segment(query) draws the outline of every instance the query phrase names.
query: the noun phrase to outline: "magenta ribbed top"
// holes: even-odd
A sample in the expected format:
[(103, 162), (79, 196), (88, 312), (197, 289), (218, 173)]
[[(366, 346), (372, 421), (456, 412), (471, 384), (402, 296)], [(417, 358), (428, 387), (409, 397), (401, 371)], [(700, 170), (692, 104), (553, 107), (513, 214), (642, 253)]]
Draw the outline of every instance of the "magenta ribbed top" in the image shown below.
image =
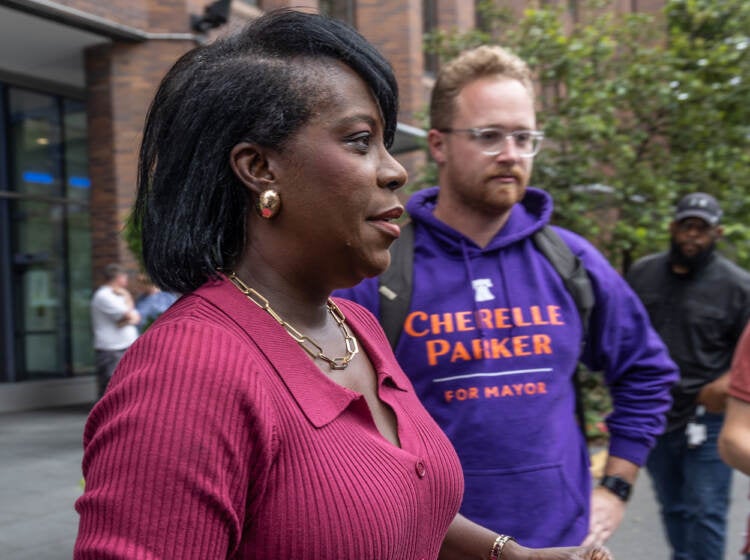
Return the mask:
[(401, 448), (394, 446), (379, 434), (362, 395), (331, 382), (276, 322), (226, 281), (210, 283), (176, 303), (127, 351), (104, 396), (91, 412), (85, 429), (83, 468), (87, 491), (75, 504), (81, 518), (74, 555), (75, 559), (138, 559), (377, 560), (436, 559), (443, 536), (460, 506), (463, 487), (460, 465), (452, 446), (416, 398), (410, 383), (399, 367), (376, 320), (362, 308), (343, 300), (336, 300), (377, 372), (379, 396), (396, 412)]

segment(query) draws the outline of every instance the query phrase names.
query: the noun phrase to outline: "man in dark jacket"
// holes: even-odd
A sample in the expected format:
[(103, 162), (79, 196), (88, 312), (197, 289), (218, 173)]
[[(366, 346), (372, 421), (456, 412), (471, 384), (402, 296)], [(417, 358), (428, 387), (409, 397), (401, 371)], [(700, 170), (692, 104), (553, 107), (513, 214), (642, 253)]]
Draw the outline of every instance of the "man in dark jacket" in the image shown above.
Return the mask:
[(634, 264), (626, 278), (646, 306), (653, 325), (667, 346), (671, 356), (680, 369), (681, 380), (673, 389), (673, 405), (667, 417), (667, 428), (650, 454), (646, 464), (660, 505), (663, 523), (676, 560), (722, 560), (724, 556), (726, 523), (730, 492), (731, 469), (721, 461), (717, 449), (717, 439), (722, 425), (728, 390), (728, 373), (734, 351), (744, 327), (750, 317), (750, 274), (717, 253), (715, 246), (723, 231), (720, 222), (722, 212), (715, 198), (708, 194), (697, 192), (681, 198), (670, 226), (671, 246), (669, 251), (645, 257)]

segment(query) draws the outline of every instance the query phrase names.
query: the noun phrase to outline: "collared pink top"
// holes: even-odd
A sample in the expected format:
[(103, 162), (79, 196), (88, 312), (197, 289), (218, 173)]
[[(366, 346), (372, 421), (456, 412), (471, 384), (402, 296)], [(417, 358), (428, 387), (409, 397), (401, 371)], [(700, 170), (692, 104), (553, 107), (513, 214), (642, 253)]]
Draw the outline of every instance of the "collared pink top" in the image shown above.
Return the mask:
[(226, 280), (209, 283), (176, 303), (127, 351), (104, 396), (91, 412), (85, 429), (83, 469), (87, 490), (75, 505), (81, 517), (74, 558), (210, 560), (224, 558), (291, 560), (386, 560), (435, 559), (448, 527), (458, 510), (464, 488), (460, 465), (452, 446), (416, 398), (412, 386), (396, 362), (380, 326), (368, 311), (348, 301), (336, 300), (377, 373), (379, 398), (393, 409), (398, 422), (399, 448), (381, 437), (362, 395), (330, 381), (274, 319), (250, 301)]
[(731, 368), (729, 394), (743, 401), (750, 402), (750, 324), (748, 324), (744, 330), (739, 342), (736, 347)]
[[(745, 328), (735, 351), (730, 372), (730, 384), (728, 392), (732, 396), (743, 401), (750, 403), (750, 323)], [(750, 554), (750, 516), (748, 516), (745, 543), (740, 553)]]

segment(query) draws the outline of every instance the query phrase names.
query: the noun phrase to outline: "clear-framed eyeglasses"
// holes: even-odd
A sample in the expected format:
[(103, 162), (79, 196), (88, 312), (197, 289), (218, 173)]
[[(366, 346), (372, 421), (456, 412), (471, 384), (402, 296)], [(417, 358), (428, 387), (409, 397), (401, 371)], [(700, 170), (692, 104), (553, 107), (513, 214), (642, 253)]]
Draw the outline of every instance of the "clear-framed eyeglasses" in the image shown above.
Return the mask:
[(525, 158), (532, 158), (539, 152), (544, 136), (543, 131), (527, 130), (518, 130), (509, 132), (497, 127), (485, 127), (481, 128), (453, 129), (437, 129), (443, 133), (464, 133), (469, 135), (471, 139), (477, 143), (483, 154), (490, 156), (496, 156), (504, 150), (507, 142), (512, 142), (520, 157)]

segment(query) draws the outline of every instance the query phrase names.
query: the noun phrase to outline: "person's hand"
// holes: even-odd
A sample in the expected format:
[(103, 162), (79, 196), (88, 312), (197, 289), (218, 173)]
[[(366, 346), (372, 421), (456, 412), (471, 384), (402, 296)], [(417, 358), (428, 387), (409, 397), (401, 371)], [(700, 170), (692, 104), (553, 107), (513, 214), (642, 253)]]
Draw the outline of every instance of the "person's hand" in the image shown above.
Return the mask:
[(701, 388), (697, 400), (697, 404), (702, 404), (708, 413), (721, 413), (725, 412), (728, 395), (729, 379), (728, 373), (723, 375)]
[(124, 313), (122, 317), (117, 323), (117, 327), (123, 327), (129, 325), (138, 325), (141, 321), (141, 315), (136, 309), (132, 309)]
[(563, 547), (536, 549), (527, 548), (519, 545), (514, 542), (508, 542), (503, 551), (502, 559), (513, 560), (614, 560), (614, 558), (609, 550), (602, 545), (571, 547)]
[(593, 545), (603, 545), (611, 536), (621, 523), (624, 516), (626, 504), (618, 497), (606, 488), (597, 487), (592, 491), (589, 533), (583, 543), (584, 546)]
[[(496, 533), (469, 520), (458, 513), (449, 528), (445, 539), (442, 544), (439, 559), (444, 560), (464, 560), (468, 558), (488, 558), (492, 543), (498, 537)], [(610, 552), (602, 545), (594, 545), (570, 547), (540, 548), (528, 548), (511, 539), (506, 541), (502, 548), (501, 555), (502, 560), (614, 560)]]
[(586, 549), (584, 557), (588, 560), (614, 560), (614, 557), (608, 549), (602, 545), (598, 545), (594, 547), (590, 547)]
[(586, 560), (614, 560), (614, 557), (611, 553), (605, 546), (601, 545), (597, 545), (592, 547), (587, 547), (584, 549), (582, 558)]
[(140, 323), (142, 318), (140, 312), (135, 309), (131, 309), (126, 315), (128, 320), (128, 324), (135, 325)]

